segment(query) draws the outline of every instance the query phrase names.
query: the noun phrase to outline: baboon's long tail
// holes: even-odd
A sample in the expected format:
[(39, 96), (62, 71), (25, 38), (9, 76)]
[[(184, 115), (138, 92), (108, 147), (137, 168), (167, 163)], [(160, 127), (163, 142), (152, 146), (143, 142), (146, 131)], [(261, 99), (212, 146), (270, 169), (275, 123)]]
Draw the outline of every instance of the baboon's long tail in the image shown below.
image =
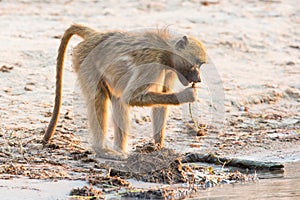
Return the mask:
[(84, 39), (89, 37), (93, 35), (96, 31), (90, 28), (80, 25), (74, 24), (67, 29), (62, 37), (58, 52), (56, 70), (56, 81), (55, 102), (52, 117), (42, 142), (45, 146), (54, 134), (57, 124), (59, 118), (62, 99), (62, 91), (63, 69), (63, 65), (65, 54), (66, 49), (69, 41), (74, 34), (78, 35)]

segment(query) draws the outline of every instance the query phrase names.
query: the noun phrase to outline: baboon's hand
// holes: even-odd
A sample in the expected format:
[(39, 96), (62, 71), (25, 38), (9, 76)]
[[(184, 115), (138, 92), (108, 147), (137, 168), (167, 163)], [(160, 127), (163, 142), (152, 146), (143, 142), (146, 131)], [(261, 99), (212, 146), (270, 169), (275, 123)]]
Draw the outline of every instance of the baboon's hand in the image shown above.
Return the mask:
[(179, 92), (178, 97), (179, 102), (182, 103), (189, 102), (193, 102), (197, 100), (198, 92), (197, 93), (197, 88), (193, 87), (187, 87), (189, 88), (185, 88), (183, 91)]

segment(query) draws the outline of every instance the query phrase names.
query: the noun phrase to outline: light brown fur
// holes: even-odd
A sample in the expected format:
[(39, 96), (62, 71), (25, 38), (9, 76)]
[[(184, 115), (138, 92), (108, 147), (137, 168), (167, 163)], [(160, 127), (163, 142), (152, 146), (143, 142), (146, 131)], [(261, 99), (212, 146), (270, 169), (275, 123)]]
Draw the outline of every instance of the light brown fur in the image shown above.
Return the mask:
[[(163, 146), (168, 105), (177, 105), (183, 103), (196, 101), (197, 97), (197, 92), (195, 88), (189, 87), (177, 93), (172, 92), (173, 83), (177, 76), (183, 85), (187, 86), (192, 82), (201, 82), (199, 69), (200, 65), (206, 62), (206, 55), (205, 50), (201, 42), (194, 38), (185, 36), (179, 38), (172, 36), (166, 31), (136, 33), (115, 31), (111, 32), (101, 33), (87, 27), (80, 25), (73, 25), (66, 30), (62, 38), (58, 53), (57, 61), (56, 90), (55, 104), (51, 121), (44, 136), (43, 143), (47, 144), (50, 139), (53, 135), (58, 121), (62, 97), (62, 87), (63, 65), (65, 51), (70, 38), (75, 34), (85, 39), (75, 47), (73, 55), (73, 63), (75, 70), (78, 74), (78, 79), (87, 104), (89, 125), (93, 136), (94, 148), (100, 157), (119, 160), (126, 157), (126, 150), (129, 125), (129, 106), (152, 106), (153, 120), (153, 132), (155, 142)], [(107, 114), (109, 101), (111, 101), (113, 110), (112, 111), (115, 133), (114, 144), (116, 149), (110, 149), (106, 146), (107, 122), (108, 117)]]

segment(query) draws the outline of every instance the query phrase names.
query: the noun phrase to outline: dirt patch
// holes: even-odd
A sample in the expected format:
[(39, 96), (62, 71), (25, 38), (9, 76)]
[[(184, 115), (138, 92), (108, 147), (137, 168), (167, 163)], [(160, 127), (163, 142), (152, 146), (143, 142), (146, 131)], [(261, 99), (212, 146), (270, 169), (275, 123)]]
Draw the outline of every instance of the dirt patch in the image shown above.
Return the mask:
[(187, 180), (186, 176), (182, 167), (182, 164), (180, 160), (180, 155), (173, 150), (169, 149), (162, 148), (164, 149), (159, 150), (149, 153), (134, 153), (130, 155), (126, 163), (118, 164), (113, 163), (109, 164), (111, 168), (110, 174), (113, 176), (119, 176), (123, 178), (135, 178), (135, 179), (147, 182), (151, 182), (169, 184), (179, 183), (186, 182)]

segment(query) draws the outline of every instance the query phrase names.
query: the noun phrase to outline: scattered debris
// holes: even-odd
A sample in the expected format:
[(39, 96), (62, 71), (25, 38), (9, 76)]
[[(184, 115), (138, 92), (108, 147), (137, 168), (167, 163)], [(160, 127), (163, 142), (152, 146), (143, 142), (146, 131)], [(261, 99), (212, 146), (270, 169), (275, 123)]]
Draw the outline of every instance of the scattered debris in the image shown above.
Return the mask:
[(87, 197), (85, 198), (93, 200), (100, 199), (106, 199), (102, 196), (103, 194), (100, 190), (94, 189), (92, 186), (90, 187), (85, 186), (81, 188), (73, 188), (70, 193), (70, 197), (74, 199), (78, 198), (79, 199), (83, 199), (80, 197)]
[(55, 35), (53, 36), (52, 37), (52, 38), (57, 39), (61, 39), (63, 37), (60, 35)]
[(162, 148), (160, 146), (159, 144), (155, 144), (152, 142), (148, 142), (150, 143), (144, 143), (135, 147), (135, 151), (133, 152), (138, 153), (150, 153), (158, 150)]
[(206, 6), (218, 4), (221, 3), (219, 1), (215, 1), (211, 0), (212, 1), (203, 1), (199, 2), (202, 4), (200, 5)]
[(25, 86), (24, 89), (26, 91), (32, 91), (32, 89), (27, 86)]
[(8, 73), (9, 72), (14, 68), (13, 66), (9, 67), (5, 65), (4, 64), (1, 68), (0, 66), (0, 72)]

